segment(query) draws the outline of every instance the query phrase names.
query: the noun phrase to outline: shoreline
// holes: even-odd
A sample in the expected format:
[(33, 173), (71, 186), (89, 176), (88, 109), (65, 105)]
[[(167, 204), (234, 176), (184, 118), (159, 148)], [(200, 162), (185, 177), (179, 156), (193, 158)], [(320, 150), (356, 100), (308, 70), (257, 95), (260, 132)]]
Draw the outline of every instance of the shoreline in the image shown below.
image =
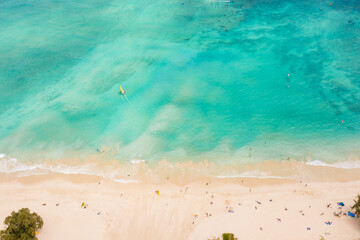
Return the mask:
[(171, 182), (172, 183), (182, 185), (197, 181), (215, 178), (219, 180), (230, 182), (249, 178), (270, 180), (271, 179), (279, 179), (317, 181), (321, 180), (346, 182), (347, 181), (360, 180), (360, 160), (350, 160), (342, 162), (330, 163), (326, 163), (315, 160), (311, 161), (297, 161), (293, 159), (285, 160), (269, 160), (259, 163), (227, 164), (228, 163), (221, 164), (212, 162), (205, 160), (198, 162), (186, 161), (188, 162), (170, 162), (164, 159), (154, 164), (149, 164), (143, 160), (132, 160), (128, 162), (119, 162), (115, 160), (102, 161), (94, 157), (90, 158), (86, 161), (81, 161), (77, 159), (64, 159), (57, 161), (44, 161), (35, 163), (18, 160), (7, 156), (3, 154), (0, 158), (0, 174), (5, 176), (12, 175), (20, 177), (57, 174), (95, 176), (121, 183), (135, 183), (150, 182), (155, 184)]
[[(347, 216), (335, 217), (332, 213), (340, 211), (336, 203), (341, 201), (345, 202), (344, 212), (348, 211), (360, 188), (360, 180), (336, 181), (318, 180), (314, 181), (287, 179), (262, 179), (252, 178), (230, 179), (205, 178), (185, 184), (176, 184), (171, 182), (147, 183), (118, 183), (98, 176), (52, 173), (54, 174), (18, 177), (14, 174), (0, 174), (0, 217), (1, 221), (13, 211), (25, 207), (36, 212), (43, 218), (45, 223), (38, 236), (39, 240), (46, 239), (166, 239), (170, 236), (174, 239), (207, 239), (220, 236), (222, 232), (233, 232), (238, 239), (290, 239), (320, 239), (320, 235), (327, 239), (347, 239), (354, 240), (360, 237), (360, 221)], [(82, 201), (89, 205), (87, 209), (81, 208)], [(327, 221), (333, 222), (331, 227), (323, 223)], [(159, 189), (159, 196), (154, 192)]]

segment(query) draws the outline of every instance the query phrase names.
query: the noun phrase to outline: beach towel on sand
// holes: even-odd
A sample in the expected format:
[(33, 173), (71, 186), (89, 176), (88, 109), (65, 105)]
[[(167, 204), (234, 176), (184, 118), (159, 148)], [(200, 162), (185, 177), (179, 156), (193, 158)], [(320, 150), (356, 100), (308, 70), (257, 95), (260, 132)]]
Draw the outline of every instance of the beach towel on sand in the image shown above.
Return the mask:
[(348, 212), (348, 216), (355, 218), (355, 214), (350, 212)]

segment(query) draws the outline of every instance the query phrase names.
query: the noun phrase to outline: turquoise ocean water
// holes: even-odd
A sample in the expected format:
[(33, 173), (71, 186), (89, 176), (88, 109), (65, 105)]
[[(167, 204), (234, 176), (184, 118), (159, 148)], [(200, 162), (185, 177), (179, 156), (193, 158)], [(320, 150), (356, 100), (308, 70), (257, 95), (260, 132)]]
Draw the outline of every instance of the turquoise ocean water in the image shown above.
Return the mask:
[[(54, 161), (65, 158), (85, 159), (100, 149), (109, 158), (122, 162), (139, 158), (153, 163), (165, 158), (169, 161), (201, 161), (205, 159), (218, 163), (239, 164), (291, 158), (301, 161), (308, 159), (329, 162), (360, 158), (360, 6), (357, 0), (344, 1), (245, 0), (216, 1), (204, 0), (140, 0), (136, 1), (122, 0), (36, 0), (2, 0), (0, 7), (0, 152), (22, 160), (38, 161), (48, 159)], [(120, 84), (125, 88), (127, 99), (119, 94)]]

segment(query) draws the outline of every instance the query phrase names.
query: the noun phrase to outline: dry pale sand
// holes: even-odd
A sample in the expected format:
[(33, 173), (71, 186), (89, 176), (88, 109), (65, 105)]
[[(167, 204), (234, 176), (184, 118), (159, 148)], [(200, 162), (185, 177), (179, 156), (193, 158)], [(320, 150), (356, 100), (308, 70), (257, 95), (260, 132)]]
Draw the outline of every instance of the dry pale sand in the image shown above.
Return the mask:
[[(286, 240), (293, 239), (320, 239), (321, 235), (327, 240), (352, 240), (360, 238), (360, 220), (343, 215), (336, 217), (333, 212), (348, 212), (356, 194), (360, 192), (360, 181), (335, 182), (286, 180), (236, 179), (229, 180), (215, 179), (208, 179), (180, 186), (172, 183), (154, 184), (138, 183), (122, 184), (92, 176), (55, 174), (38, 176), (18, 177), (3, 173), (0, 177), (0, 217), (1, 221), (14, 210), (27, 207), (41, 215), (45, 223), (38, 236), (40, 240), (90, 239), (128, 239), (137, 240), (152, 239), (156, 240), (165, 239), (193, 240), (206, 239), (219, 236), (224, 232), (232, 232), (239, 240), (248, 239)], [(341, 200), (346, 205), (341, 210), (336, 204)], [(89, 205), (86, 209), (81, 208), (82, 201)], [(160, 192), (159, 196), (154, 192), (157, 188)], [(328, 220), (333, 225), (325, 225)]]

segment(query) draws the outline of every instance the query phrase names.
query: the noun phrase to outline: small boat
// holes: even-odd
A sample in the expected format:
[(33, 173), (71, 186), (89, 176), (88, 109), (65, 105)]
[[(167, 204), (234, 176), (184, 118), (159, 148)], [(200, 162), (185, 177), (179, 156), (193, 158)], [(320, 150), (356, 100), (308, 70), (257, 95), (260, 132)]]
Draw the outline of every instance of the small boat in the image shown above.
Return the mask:
[(123, 88), (122, 87), (121, 85), (120, 87), (120, 92), (121, 94), (125, 94), (125, 92)]
[(126, 102), (130, 104), (130, 102), (127, 97), (125, 93), (125, 91), (120, 84), (120, 92), (121, 96)]

